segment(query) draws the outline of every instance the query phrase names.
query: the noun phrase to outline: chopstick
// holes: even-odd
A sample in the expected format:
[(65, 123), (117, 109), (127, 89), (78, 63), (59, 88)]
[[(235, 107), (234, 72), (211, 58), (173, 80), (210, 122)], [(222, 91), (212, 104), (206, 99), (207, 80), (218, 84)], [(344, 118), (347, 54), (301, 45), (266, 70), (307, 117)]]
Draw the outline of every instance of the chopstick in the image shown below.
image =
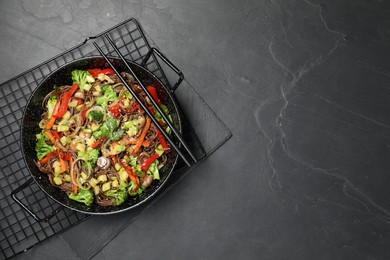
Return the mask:
[[(150, 118), (169, 143), (179, 155), (188, 166), (192, 166), (190, 162), (182, 152), (176, 145), (156, 119), (152, 114), (147, 107), (141, 100), (133, 89), (129, 85), (126, 81), (120, 74), (109, 59), (103, 52), (99, 46), (94, 42), (94, 46), (114, 71), (122, 82), (123, 83)], [(109, 37), (105, 35), (108, 40), (120, 57), (123, 62), (124, 62), (134, 78), (139, 84), (153, 104), (157, 110), (162, 116), (185, 149), (195, 163), (198, 162), (196, 158), (192, 153), (188, 146), (178, 132), (165, 115), (153, 98), (147, 89), (143, 84), (138, 78), (134, 72), (127, 63), (123, 56)]]

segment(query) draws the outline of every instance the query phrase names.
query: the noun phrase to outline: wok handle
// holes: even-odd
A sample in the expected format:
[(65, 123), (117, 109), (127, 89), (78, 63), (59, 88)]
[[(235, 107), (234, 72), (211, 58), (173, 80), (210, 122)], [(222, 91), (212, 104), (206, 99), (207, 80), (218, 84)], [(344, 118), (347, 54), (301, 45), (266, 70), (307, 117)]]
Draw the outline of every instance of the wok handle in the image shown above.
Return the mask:
[(34, 179), (30, 178), (24, 183), (13, 191), (12, 191), (11, 195), (14, 200), (38, 222), (48, 222), (48, 220), (58, 213), (58, 211), (62, 209), (62, 207), (59, 207), (50, 214), (41, 218), (42, 217), (39, 217), (25, 205), (22, 201), (17, 198), (16, 194), (20, 192), (31, 184), (33, 180)]
[(161, 60), (165, 62), (179, 77), (178, 81), (175, 84), (171, 89), (173, 91), (175, 91), (184, 79), (184, 74), (169, 60), (166, 57), (161, 51), (153, 47), (152, 46), (142, 61), (141, 64), (142, 67), (145, 67), (147, 61), (148, 61), (152, 54), (155, 54), (161, 58)]

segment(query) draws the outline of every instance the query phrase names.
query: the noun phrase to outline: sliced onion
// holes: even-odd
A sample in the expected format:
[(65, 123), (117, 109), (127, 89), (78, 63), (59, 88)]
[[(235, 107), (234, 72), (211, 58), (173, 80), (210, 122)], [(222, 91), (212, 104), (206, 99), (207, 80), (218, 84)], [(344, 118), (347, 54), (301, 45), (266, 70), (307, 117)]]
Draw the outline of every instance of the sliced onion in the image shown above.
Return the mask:
[[(78, 176), (75, 181), (74, 170), (74, 168), (75, 164), (79, 161), (85, 161), (84, 159), (80, 158), (79, 158), (75, 160), (71, 166), (70, 176), (71, 176), (72, 183), (73, 185), (77, 185), (78, 187), (83, 188), (78, 182)], [(87, 168), (87, 176), (88, 176), (87, 178), (88, 180), (91, 174), (91, 172), (89, 168)]]
[(46, 120), (42, 119), (39, 123), (39, 127), (42, 129), (45, 129), (46, 124)]
[(76, 136), (80, 130), (82, 125), (81, 124), (81, 115), (82, 114), (78, 113), (74, 115), (68, 120), (74, 119), (77, 124), (78, 124), (76, 128), (76, 129), (68, 136), (72, 138)]

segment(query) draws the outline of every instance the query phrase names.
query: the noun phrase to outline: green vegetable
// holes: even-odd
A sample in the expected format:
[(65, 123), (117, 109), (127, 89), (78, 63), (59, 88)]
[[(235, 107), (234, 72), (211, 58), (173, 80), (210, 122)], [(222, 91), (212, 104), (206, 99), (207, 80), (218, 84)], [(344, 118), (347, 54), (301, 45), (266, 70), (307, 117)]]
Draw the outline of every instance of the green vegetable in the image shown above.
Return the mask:
[(115, 153), (116, 154), (118, 154), (126, 150), (126, 146), (118, 144), (114, 147)]
[(50, 140), (49, 139), (44, 132), (42, 134), (38, 135), (37, 136), (37, 141), (35, 149), (36, 149), (37, 155), (38, 160), (40, 160), (46, 156), (48, 154), (52, 152), (56, 149), (55, 147), (47, 144), (46, 141)]
[(168, 135), (171, 135), (172, 131), (170, 127), (168, 125), (168, 128), (167, 126), (165, 130)]
[(138, 175), (142, 176), (144, 173), (141, 168), (142, 167), (137, 161), (137, 157), (135, 156), (130, 156), (129, 164), (130, 164), (137, 173)]
[[(115, 118), (113, 117), (109, 117), (98, 130), (93, 133), (93, 137), (97, 140), (98, 140), (103, 136), (112, 137), (114, 131), (118, 125), (118, 124)], [(124, 133), (120, 134), (122, 133), (118, 131), (120, 133), (116, 133), (115, 137), (119, 139), (123, 134)], [(119, 135), (119, 138), (118, 137)]]
[[(170, 122), (172, 122), (172, 119), (170, 115), (169, 116), (169, 111), (167, 107), (163, 104), (161, 104), (160, 107), (164, 114), (166, 115)], [(165, 123), (167, 122), (163, 119), (163, 118), (161, 114), (155, 109), (155, 115), (156, 119), (160, 120)]]
[(167, 107), (163, 104), (161, 104), (159, 105), (164, 114), (168, 116), (169, 115), (169, 111)]
[(156, 147), (155, 152), (155, 153), (159, 155), (160, 157), (164, 152), (164, 150), (161, 144), (160, 144)]
[(110, 133), (114, 133), (112, 132), (117, 128), (118, 124), (116, 119), (113, 117), (109, 117), (105, 123), (104, 123), (108, 128)]
[(65, 136), (65, 135), (61, 137), (60, 140), (61, 144), (64, 146), (69, 143), (71, 142), (71, 138), (69, 136)]
[(89, 111), (89, 115), (91, 115), (91, 116), (94, 120), (99, 122), (103, 120), (104, 114), (101, 112), (94, 110), (90, 112)]
[(120, 92), (120, 98), (124, 99), (126, 98), (131, 100), (133, 97), (129, 90), (126, 89)]
[(145, 188), (141, 186), (139, 186), (137, 190), (134, 192), (131, 191), (134, 190), (136, 186), (136, 184), (131, 181), (130, 180), (130, 185), (128, 187), (128, 192), (130, 196), (135, 196), (141, 194), (144, 190)]
[(123, 136), (124, 132), (123, 130), (119, 130), (114, 132), (113, 132), (110, 139), (113, 141), (117, 141), (118, 140)]
[(111, 188), (111, 182), (107, 182), (103, 184), (102, 187), (102, 191), (105, 192), (110, 190)]
[(126, 200), (128, 196), (127, 187), (123, 185), (120, 185), (119, 188), (114, 190), (114, 189), (109, 190), (103, 194), (107, 195), (105, 196), (111, 197), (115, 199), (115, 204), (116, 206), (120, 205)]
[(60, 132), (64, 132), (69, 131), (69, 126), (63, 125), (58, 125), (57, 131)]
[(83, 159), (83, 160), (88, 162), (94, 165), (95, 165), (99, 156), (100, 151), (97, 149), (92, 149), (94, 150), (86, 151), (79, 151), (78, 154), (78, 158)]
[(137, 157), (135, 156), (130, 156), (130, 159), (129, 164), (134, 167), (137, 165)]
[(74, 108), (78, 106), (78, 101), (72, 101), (68, 103), (69, 108), (70, 107), (73, 107)]
[(71, 74), (73, 82), (73, 84), (79, 83), (78, 84), (80, 85), (79, 88), (82, 91), (89, 91), (92, 85), (87, 83), (92, 83), (95, 81), (91, 74), (88, 71), (84, 70), (73, 70)]
[(149, 167), (148, 172), (149, 173), (153, 174), (154, 179), (155, 179), (159, 180), (160, 178), (158, 166), (158, 161), (154, 161)]
[(54, 108), (57, 103), (57, 96), (53, 95), (48, 99), (47, 105), (46, 103), (46, 107), (48, 110), (48, 118), (50, 119), (52, 116)]
[(104, 136), (109, 136), (110, 132), (110, 130), (105, 123), (101, 128), (100, 131), (101, 131), (101, 135)]
[(117, 101), (118, 99), (118, 98), (115, 91), (112, 86), (106, 85), (102, 86), (103, 96), (97, 97), (96, 100), (96, 104), (104, 108), (105, 109), (107, 109), (108, 103), (109, 102)]
[(89, 160), (92, 164), (96, 164), (97, 160), (98, 160), (100, 151), (98, 149), (94, 149), (90, 151), (88, 151), (89, 155)]
[(58, 185), (61, 185), (63, 183), (61, 178), (56, 176), (56, 177), (53, 178), (54, 183)]
[(99, 140), (103, 135), (101, 130), (99, 130), (94, 132), (93, 133), (93, 137), (97, 140)]
[(69, 196), (70, 199), (83, 203), (88, 206), (91, 206), (94, 200), (94, 194), (92, 190), (86, 189), (80, 189), (77, 195), (76, 195), (72, 192)]

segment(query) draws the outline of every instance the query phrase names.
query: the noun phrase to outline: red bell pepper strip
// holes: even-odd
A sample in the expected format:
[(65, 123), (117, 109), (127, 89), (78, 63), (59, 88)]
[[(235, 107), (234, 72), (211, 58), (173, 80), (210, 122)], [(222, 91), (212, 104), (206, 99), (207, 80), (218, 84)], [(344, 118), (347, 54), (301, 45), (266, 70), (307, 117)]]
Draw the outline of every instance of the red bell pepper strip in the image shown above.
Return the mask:
[(61, 132), (53, 131), (53, 135), (56, 140), (60, 140), (63, 135), (63, 133)]
[(148, 106), (148, 110), (154, 115), (156, 114), (156, 112), (153, 106)]
[(148, 86), (147, 88), (150, 93), (155, 101), (160, 105), (161, 104), (161, 100), (159, 99), (158, 94), (156, 88), (152, 86)]
[(114, 70), (110, 68), (105, 69), (101, 69), (95, 68), (97, 69), (88, 69), (88, 72), (95, 78), (97, 78), (99, 74), (103, 73), (105, 75), (115, 74)]
[(79, 87), (79, 84), (77, 83), (75, 84), (74, 84), (68, 92), (69, 99), (72, 97)]
[(63, 93), (60, 101), (58, 102), (61, 102), (60, 105), (58, 109), (58, 111), (53, 112), (53, 116), (58, 119), (63, 117), (66, 112), (68, 108), (68, 104), (70, 100), (73, 95), (77, 90), (79, 86), (79, 84), (74, 84), (67, 92)]
[(157, 153), (155, 154), (150, 157), (142, 164), (141, 168), (143, 171), (147, 171), (151, 164), (158, 158), (159, 158), (159, 156)]
[(71, 153), (67, 152), (69, 153), (64, 153), (63, 159), (67, 160), (68, 161), (72, 160), (71, 159), (71, 155), (72, 157)]
[(56, 114), (53, 113), (54, 117), (58, 119), (62, 118), (66, 112), (68, 108), (69, 99), (67, 93), (64, 93), (62, 96), (61, 100), (61, 104)]
[(132, 106), (128, 109), (129, 113), (134, 113), (140, 110), (141, 109), (139, 103), (136, 101), (135, 101), (130, 105)]
[(104, 136), (102, 137), (98, 140), (92, 144), (92, 148), (94, 149), (100, 146), (107, 138), (107, 136)]
[(54, 151), (48, 154), (38, 162), (42, 165), (46, 164), (49, 160), (51, 158), (57, 156), (58, 152), (57, 150)]
[(160, 130), (157, 130), (157, 136), (161, 145), (162, 146), (165, 153), (166, 153), (170, 152), (170, 148), (166, 140)]
[(120, 107), (119, 103), (116, 103), (116, 104), (108, 108), (108, 110), (115, 116), (113, 117), (118, 117), (120, 115), (120, 111), (121, 107)]
[(86, 120), (86, 116), (88, 109), (89, 108), (85, 105), (84, 105), (81, 113), (83, 122)]

